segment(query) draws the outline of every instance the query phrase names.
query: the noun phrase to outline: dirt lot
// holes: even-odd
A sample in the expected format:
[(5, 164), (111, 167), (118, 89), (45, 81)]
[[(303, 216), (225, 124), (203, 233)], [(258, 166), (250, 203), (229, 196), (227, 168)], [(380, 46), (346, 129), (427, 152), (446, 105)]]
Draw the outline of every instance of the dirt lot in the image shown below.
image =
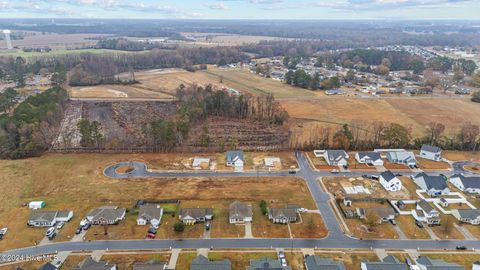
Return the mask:
[[(358, 198), (362, 198), (367, 197), (376, 198), (405, 199), (411, 195), (408, 189), (404, 188), (400, 191), (394, 192), (387, 192), (379, 182), (369, 179), (365, 179), (361, 177), (355, 178), (333, 177), (328, 177), (323, 179), (323, 182), (329, 192), (333, 194), (338, 198), (349, 197)], [(370, 191), (370, 194), (363, 193), (355, 194), (346, 194), (344, 187), (351, 187), (354, 186), (362, 186)]]
[(324, 158), (322, 157), (316, 157), (312, 151), (307, 151), (309, 152), (305, 152), (307, 156), (311, 162), (314, 168), (318, 170), (329, 170), (338, 169), (338, 167), (328, 165)]
[(102, 85), (100, 86), (76, 87), (72, 87), (69, 91), (72, 98), (135, 98), (147, 98), (151, 99), (172, 100), (175, 98), (171, 95), (156, 91), (153, 89), (144, 89), (139, 86), (135, 85)]
[(480, 153), (479, 151), (473, 152), (452, 151), (451, 151), (443, 151), (442, 154), (443, 157), (450, 160), (455, 161), (462, 161), (466, 160), (469, 161), (480, 162)]
[[(92, 208), (104, 205), (115, 205), (132, 209), (135, 199), (181, 199), (181, 205), (193, 206), (212, 205), (219, 210), (226, 207), (228, 202), (239, 200), (257, 205), (261, 199), (281, 205), (288, 203), (296, 203), (308, 209), (316, 209), (312, 197), (304, 195), (309, 193), (305, 183), (294, 178), (237, 178), (221, 178), (209, 179), (203, 178), (177, 179), (134, 180), (130, 181), (108, 179), (101, 174), (105, 166), (119, 160), (127, 160), (129, 155), (75, 154), (66, 155), (48, 154), (39, 158), (11, 161), (0, 161), (0, 181), (5, 184), (4, 191), (0, 195), (0, 226), (9, 228), (8, 234), (0, 243), (0, 250), (31, 245), (41, 240), (45, 230), (29, 228), (24, 224), (30, 211), (21, 205), (33, 200), (45, 200), (47, 204), (46, 210), (70, 209), (74, 211), (74, 219), (65, 225), (57, 236), (55, 241), (66, 241), (73, 235), (79, 221)], [(135, 214), (128, 214), (126, 221), (116, 226), (109, 226), (109, 238), (144, 238), (146, 228), (135, 225)], [(188, 228), (184, 235), (174, 235), (172, 225), (177, 219), (165, 214), (158, 234), (171, 238), (186, 237), (200, 237), (204, 227), (200, 225)], [(212, 234), (225, 235), (238, 236), (238, 226), (228, 224), (220, 211), (219, 218), (213, 221)], [(263, 230), (255, 227), (256, 221), (264, 220), (270, 226), (270, 222), (257, 213), (254, 217), (254, 230)], [(87, 236), (93, 238), (95, 233), (102, 237), (102, 229), (94, 227)], [(278, 233), (278, 230), (268, 231), (267, 236), (276, 237), (283, 232), (286, 227), (280, 226), (282, 232)], [(323, 226), (318, 231), (326, 231)], [(221, 199), (217, 194), (222, 194)], [(318, 226), (320, 221), (315, 221)]]
[(420, 169), (425, 170), (438, 170), (448, 170), (450, 169), (450, 165), (449, 164), (445, 162), (441, 162), (433, 161), (428, 159), (420, 158), (415, 158), (417, 159), (417, 163)]
[(396, 217), (396, 222), (397, 224), (409, 239), (431, 239), (425, 229), (421, 229), (416, 226), (415, 223), (415, 219), (410, 215), (400, 215)]
[(356, 219), (344, 219), (347, 225), (355, 237), (362, 239), (398, 239), (399, 237), (390, 223), (385, 223), (376, 225), (371, 232), (368, 232), (366, 226), (363, 221)]

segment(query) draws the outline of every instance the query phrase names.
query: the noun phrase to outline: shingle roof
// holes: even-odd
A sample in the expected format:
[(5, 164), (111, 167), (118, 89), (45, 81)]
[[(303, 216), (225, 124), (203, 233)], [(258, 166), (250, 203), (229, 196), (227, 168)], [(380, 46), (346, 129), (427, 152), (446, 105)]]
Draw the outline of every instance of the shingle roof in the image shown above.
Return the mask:
[(107, 262), (101, 261), (96, 261), (91, 257), (87, 257), (81, 262), (80, 262), (76, 268), (73, 269), (78, 270), (108, 270), (115, 266), (114, 264), (108, 264)]
[(380, 174), (382, 178), (386, 180), (388, 182), (389, 182), (397, 177), (390, 171), (385, 171)]
[(477, 219), (480, 215), (480, 209), (455, 209), (453, 210), (457, 211), (461, 218), (468, 219)]
[(429, 213), (435, 209), (428, 203), (428, 202), (424, 200), (421, 200), (417, 203), (418, 205), (424, 212)]
[(244, 203), (238, 201), (234, 201), (234, 202), (230, 204), (229, 218), (239, 218), (252, 217), (253, 215), (252, 208), (251, 206)]
[(166, 268), (166, 264), (164, 263), (137, 263), (133, 265), (133, 270), (163, 270)]
[(451, 176), (451, 180), (453, 178), (459, 178), (465, 188), (480, 188), (480, 177), (478, 176), (470, 176), (468, 177), (461, 174), (456, 174)]
[(138, 218), (142, 218), (146, 220), (159, 219), (161, 218), (162, 210), (163, 209), (159, 206), (161, 205), (153, 204), (144, 204), (139, 207), (139, 211)]
[(377, 160), (381, 159), (381, 157), (380, 153), (376, 152), (358, 152), (358, 155), (360, 159), (364, 159), (362, 158), (367, 157), (374, 161)]
[(250, 266), (247, 267), (246, 270), (261, 270), (265, 269), (274, 270), (291, 270), (291, 267), (287, 266), (286, 267), (282, 267), (279, 260), (271, 260), (273, 259), (263, 258), (265, 259), (255, 260), (251, 260), (250, 262)]
[(323, 259), (317, 256), (307, 256), (305, 259), (305, 265), (306, 263), (308, 269), (311, 270), (345, 270), (345, 265), (341, 262), (337, 262), (330, 259)]
[(414, 176), (414, 180), (422, 179), (426, 186), (427, 190), (433, 189), (438, 190), (443, 190), (447, 188), (448, 188), (448, 186), (446, 180), (441, 176), (435, 176), (427, 175), (427, 174), (423, 172)]
[(112, 220), (117, 220), (121, 218), (125, 214), (126, 210), (125, 208), (119, 208), (115, 206), (104, 206), (102, 207), (96, 208), (90, 211), (87, 215), (87, 217), (91, 218), (92, 221), (107, 220), (107, 221)]
[(40, 270), (55, 270), (59, 269), (57, 267), (50, 263), (46, 263), (39, 268), (37, 269)]
[(204, 217), (208, 215), (213, 215), (213, 209), (211, 208), (183, 208), (180, 210), (180, 214), (182, 218), (186, 216), (189, 216), (196, 219)]
[(44, 211), (32, 210), (28, 219), (31, 222), (53, 222), (55, 219), (58, 213), (58, 211)]
[(231, 262), (227, 259), (220, 261), (211, 261), (203, 255), (198, 255), (192, 262), (190, 266), (190, 270), (230, 270), (231, 268)]
[(341, 158), (345, 158), (346, 159), (348, 155), (344, 150), (326, 150), (326, 151), (328, 155), (329, 160), (333, 160), (337, 161), (343, 159)]
[(226, 152), (226, 156), (227, 162), (234, 162), (237, 158), (243, 161), (244, 161), (244, 152), (240, 150), (235, 150), (233, 151), (228, 151)]
[(404, 263), (400, 263), (395, 257), (391, 256), (387, 256), (381, 261), (383, 262), (363, 262), (366, 266), (366, 270), (407, 270), (408, 266)]
[(426, 144), (423, 144), (421, 148), (421, 151), (425, 151), (433, 153), (438, 153), (442, 151), (441, 148), (434, 146)]
[(454, 263), (449, 263), (442, 260), (433, 260), (426, 256), (419, 256), (416, 262), (421, 265), (425, 266), (427, 270), (464, 270), (464, 267)]
[(288, 218), (288, 219), (297, 217), (297, 214), (296, 209), (290, 208), (269, 208), (269, 216), (270, 216), (275, 219)]

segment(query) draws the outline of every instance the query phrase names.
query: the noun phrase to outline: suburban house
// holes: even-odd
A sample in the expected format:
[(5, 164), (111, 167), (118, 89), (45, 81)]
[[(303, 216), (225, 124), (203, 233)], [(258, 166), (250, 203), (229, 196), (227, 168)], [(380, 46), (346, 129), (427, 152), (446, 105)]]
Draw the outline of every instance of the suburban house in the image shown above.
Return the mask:
[(381, 262), (377, 262), (363, 261), (361, 263), (361, 270), (408, 270), (409, 266), (408, 265), (404, 263), (400, 263), (398, 259), (395, 257), (390, 255), (384, 258), (383, 258)]
[(192, 225), (198, 222), (203, 222), (214, 219), (213, 218), (213, 209), (211, 208), (182, 208), (180, 211), (179, 218), (182, 222), (188, 225)]
[(234, 150), (236, 151), (227, 151), (226, 154), (226, 166), (233, 167), (235, 171), (243, 171), (244, 162), (245, 162), (244, 158), (244, 154), (243, 151), (239, 150)]
[(376, 166), (383, 166), (384, 164), (383, 159), (382, 161), (380, 153), (376, 152), (357, 152), (355, 155), (355, 157), (356, 161), (360, 164), (366, 164)]
[(440, 161), (442, 158), (441, 154), (442, 152), (441, 148), (434, 146), (426, 144), (423, 144), (420, 151), (420, 157), (427, 159), (436, 161)]
[(382, 186), (388, 191), (393, 192), (401, 190), (402, 186), (402, 183), (399, 178), (398, 178), (390, 171), (385, 171), (380, 174), (379, 181)]
[(360, 219), (366, 219), (370, 213), (376, 214), (375, 215), (379, 218), (377, 222), (377, 223), (381, 224), (385, 222), (389, 222), (390, 220), (394, 220), (396, 214), (394, 209), (390, 207), (386, 208), (357, 208), (357, 214)]
[(469, 193), (478, 194), (480, 194), (480, 177), (478, 176), (472, 176), (468, 177), (463, 175), (464, 174), (455, 174), (450, 177), (450, 182), (456, 187), (462, 191)]
[(103, 206), (92, 210), (87, 214), (86, 219), (94, 225), (100, 225), (105, 223), (109, 225), (116, 224), (125, 218), (126, 210), (125, 208), (119, 208), (116, 206)]
[(73, 211), (68, 210), (66, 211), (48, 211), (32, 210), (28, 219), (27, 223), (29, 226), (40, 227), (50, 227), (54, 226), (58, 222), (66, 222), (70, 221), (73, 217)]
[(229, 211), (229, 222), (232, 224), (244, 223), (248, 222), (252, 222), (253, 218), (253, 216), (252, 207), (249, 205), (238, 201), (234, 201), (234, 202), (230, 204)]
[(164, 263), (158, 263), (154, 262), (148, 263), (135, 263), (133, 266), (133, 270), (166, 270), (168, 265)]
[(247, 266), (246, 270), (266, 270), (270, 269), (275, 270), (291, 270), (291, 266), (281, 266), (281, 264), (279, 260), (273, 259), (263, 258), (265, 259), (255, 260), (251, 260), (249, 266)]
[(329, 166), (348, 166), (348, 161), (349, 155), (343, 150), (325, 150), (323, 156)]
[(408, 166), (416, 166), (417, 162), (415, 158), (415, 156), (413, 152), (411, 152), (403, 150), (404, 151), (389, 151), (386, 156), (388, 161), (392, 163), (401, 164)]
[[(48, 262), (44, 264), (39, 268), (36, 270), (58, 270), (58, 268), (56, 266), (49, 262)], [(15, 270), (19, 270), (18, 268)]]
[(114, 264), (110, 264), (106, 262), (102, 261), (95, 261), (92, 257), (88, 257), (79, 263), (77, 267), (73, 268), (75, 270), (116, 270), (117, 266)]
[(158, 227), (161, 222), (161, 220), (163, 213), (163, 208), (158, 204), (142, 204), (144, 205), (140, 205), (139, 210), (137, 221), (137, 225), (145, 225), (150, 224), (155, 227)]
[(198, 255), (192, 262), (190, 266), (190, 270), (231, 270), (231, 261), (227, 259), (226, 259), (219, 261), (211, 261), (203, 255)]
[(416, 209), (412, 210), (412, 214), (415, 219), (419, 221), (427, 223), (429, 225), (436, 225), (440, 224), (440, 219), (439, 212), (432, 207), (428, 202), (424, 200), (419, 200), (421, 201), (417, 202)]
[(305, 269), (308, 270), (345, 270), (345, 266), (344, 266), (343, 262), (337, 262), (330, 259), (325, 259), (318, 256), (311, 256), (307, 255), (305, 258)]
[(451, 212), (454, 217), (461, 222), (466, 223), (473, 225), (479, 225), (480, 223), (480, 209), (452, 209)]
[(447, 270), (464, 270), (464, 267), (454, 263), (448, 263), (442, 260), (435, 260), (431, 259), (427, 256), (419, 256), (416, 262), (417, 267), (421, 270), (438, 270), (442, 269)]
[(443, 195), (447, 195), (450, 193), (450, 189), (448, 188), (447, 181), (441, 176), (432, 176), (423, 172), (411, 177), (412, 179), (419, 188), (424, 191), (428, 193), (428, 195), (433, 196), (433, 197)]
[(297, 221), (297, 209), (293, 208), (285, 207), (287, 208), (269, 208), (268, 211), (268, 217), (273, 223), (277, 223), (286, 224), (290, 222), (294, 222)]

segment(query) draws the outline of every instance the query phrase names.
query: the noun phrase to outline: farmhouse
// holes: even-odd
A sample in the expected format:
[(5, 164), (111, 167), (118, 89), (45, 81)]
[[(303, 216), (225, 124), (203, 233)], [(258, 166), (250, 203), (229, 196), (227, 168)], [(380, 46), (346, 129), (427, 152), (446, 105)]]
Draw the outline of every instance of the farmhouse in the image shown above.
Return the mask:
[(439, 147), (433, 146), (427, 144), (423, 144), (420, 151), (420, 156), (423, 158), (436, 161), (440, 161), (442, 157), (441, 158), (441, 154), (442, 150)]
[(211, 261), (203, 255), (198, 255), (192, 262), (190, 266), (190, 270), (231, 270), (231, 264), (230, 260), (226, 259), (225, 259), (221, 261)]
[(466, 223), (468, 223), (472, 225), (479, 225), (480, 223), (480, 209), (453, 209), (451, 212), (454, 217), (461, 222)]
[(179, 218), (182, 222), (188, 225), (192, 225), (198, 222), (203, 222), (214, 219), (213, 218), (213, 209), (211, 208), (182, 208), (180, 211)]
[(416, 262), (416, 264), (420, 270), (438, 270), (442, 269), (449, 270), (464, 270), (464, 267), (454, 263), (448, 263), (442, 260), (433, 260), (426, 256), (419, 256)]
[(463, 191), (468, 193), (479, 194), (480, 194), (480, 177), (478, 176), (473, 176), (469, 177), (465, 176), (462, 174), (455, 174), (450, 177), (450, 181), (454, 186)]
[(448, 195), (450, 191), (447, 184), (446, 180), (441, 176), (430, 176), (423, 172), (411, 177), (413, 178), (412, 179), (418, 187), (422, 190), (426, 192), (431, 196), (435, 196)]
[(383, 258), (381, 262), (376, 262), (362, 261), (361, 264), (361, 270), (406, 270), (410, 268), (405, 264), (400, 262), (396, 257), (390, 255), (384, 258)]
[(376, 166), (383, 166), (384, 163), (381, 157), (380, 153), (374, 152), (358, 152), (355, 154), (355, 158), (358, 163), (362, 164), (366, 164)]
[(297, 219), (297, 212), (295, 208), (290, 208), (286, 207), (288, 208), (269, 208), (268, 211), (268, 218), (274, 223), (278, 223), (285, 224), (291, 222), (295, 222)]
[(343, 150), (325, 150), (323, 156), (329, 166), (348, 166), (348, 161), (349, 155)]
[(404, 151), (391, 151), (387, 152), (387, 160), (393, 163), (401, 164), (409, 166), (416, 166), (416, 162), (415, 156), (413, 152), (406, 151), (402, 150)]
[(139, 211), (137, 221), (137, 225), (145, 225), (150, 224), (155, 227), (156, 227), (161, 223), (161, 219), (163, 214), (163, 208), (159, 207), (161, 206), (157, 204), (144, 204), (139, 207)]
[(321, 258), (318, 256), (308, 256), (308, 254), (305, 258), (305, 269), (308, 270), (345, 270), (345, 265), (341, 262), (336, 262), (330, 259), (325, 259)]
[(27, 223), (29, 226), (40, 227), (50, 227), (54, 226), (58, 222), (66, 222), (70, 221), (73, 217), (73, 211), (68, 210), (66, 211), (46, 211), (32, 210), (28, 219)]
[(244, 223), (248, 222), (252, 222), (253, 216), (252, 208), (251, 206), (244, 203), (238, 202), (240, 201), (236, 201), (230, 204), (229, 213), (229, 222), (232, 224)]
[(281, 264), (279, 260), (264, 258), (265, 259), (256, 260), (252, 260), (250, 261), (250, 265), (245, 269), (248, 270), (266, 270), (270, 269), (275, 270), (291, 270), (291, 266), (281, 266)]
[(88, 257), (79, 263), (77, 267), (73, 268), (75, 270), (116, 270), (117, 266), (114, 264), (110, 264), (106, 262), (102, 261), (95, 261), (92, 257)]
[(244, 162), (245, 162), (244, 158), (244, 154), (243, 151), (239, 150), (235, 150), (237, 151), (227, 151), (226, 154), (226, 166), (233, 167), (235, 171), (243, 171)]
[(385, 171), (380, 174), (380, 179), (379, 177), (380, 183), (387, 191), (393, 192), (401, 190), (402, 186), (402, 183), (399, 178), (398, 178), (390, 171)]
[(104, 223), (106, 223), (110, 225), (115, 224), (119, 224), (117, 223), (125, 218), (126, 210), (125, 208), (119, 208), (116, 206), (103, 206), (92, 210), (87, 214), (86, 219), (94, 225), (100, 225)]
[(413, 217), (417, 220), (423, 222), (427, 223), (429, 225), (436, 225), (440, 224), (440, 219), (439, 212), (434, 209), (427, 201), (423, 200), (417, 202), (416, 210), (412, 210)]

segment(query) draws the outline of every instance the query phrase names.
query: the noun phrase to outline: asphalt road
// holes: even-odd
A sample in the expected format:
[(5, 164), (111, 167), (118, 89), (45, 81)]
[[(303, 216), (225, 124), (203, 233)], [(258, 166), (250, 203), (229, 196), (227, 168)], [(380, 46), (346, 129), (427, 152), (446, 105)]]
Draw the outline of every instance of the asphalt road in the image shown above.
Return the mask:
[[(109, 177), (121, 179), (136, 178), (179, 177), (250, 177), (254, 176), (263, 177), (271, 176), (275, 177), (290, 176), (296, 176), (305, 180), (312, 196), (321, 214), (329, 232), (328, 237), (321, 239), (197, 239), (157, 240), (132, 240), (77, 242), (63, 242), (8, 251), (0, 254), (0, 261), (7, 261), (16, 257), (41, 255), (64, 251), (120, 250), (140, 250), (178, 248), (297, 248), (337, 248), (354, 249), (358, 248), (403, 249), (425, 249), (434, 250), (453, 249), (457, 246), (462, 245), (476, 249), (480, 248), (480, 240), (363, 240), (351, 238), (344, 234), (329, 203), (330, 195), (321, 188), (317, 181), (318, 177), (337, 176), (356, 177), (367, 173), (363, 172), (348, 172), (336, 174), (326, 171), (316, 171), (311, 168), (307, 159), (301, 152), (296, 153), (299, 166), (298, 172), (294, 175), (285, 172), (244, 172), (240, 173), (232, 172), (186, 172), (162, 171), (157, 172), (148, 170), (145, 164), (138, 162), (124, 162), (109, 166), (104, 170), (104, 174)], [(447, 175), (464, 172), (463, 168), (464, 162), (454, 163), (453, 171), (440, 173)], [(135, 169), (131, 173), (121, 174), (116, 172), (117, 168), (126, 165), (131, 166)], [(401, 174), (408, 176), (416, 173), (410, 171), (406, 171)]]

